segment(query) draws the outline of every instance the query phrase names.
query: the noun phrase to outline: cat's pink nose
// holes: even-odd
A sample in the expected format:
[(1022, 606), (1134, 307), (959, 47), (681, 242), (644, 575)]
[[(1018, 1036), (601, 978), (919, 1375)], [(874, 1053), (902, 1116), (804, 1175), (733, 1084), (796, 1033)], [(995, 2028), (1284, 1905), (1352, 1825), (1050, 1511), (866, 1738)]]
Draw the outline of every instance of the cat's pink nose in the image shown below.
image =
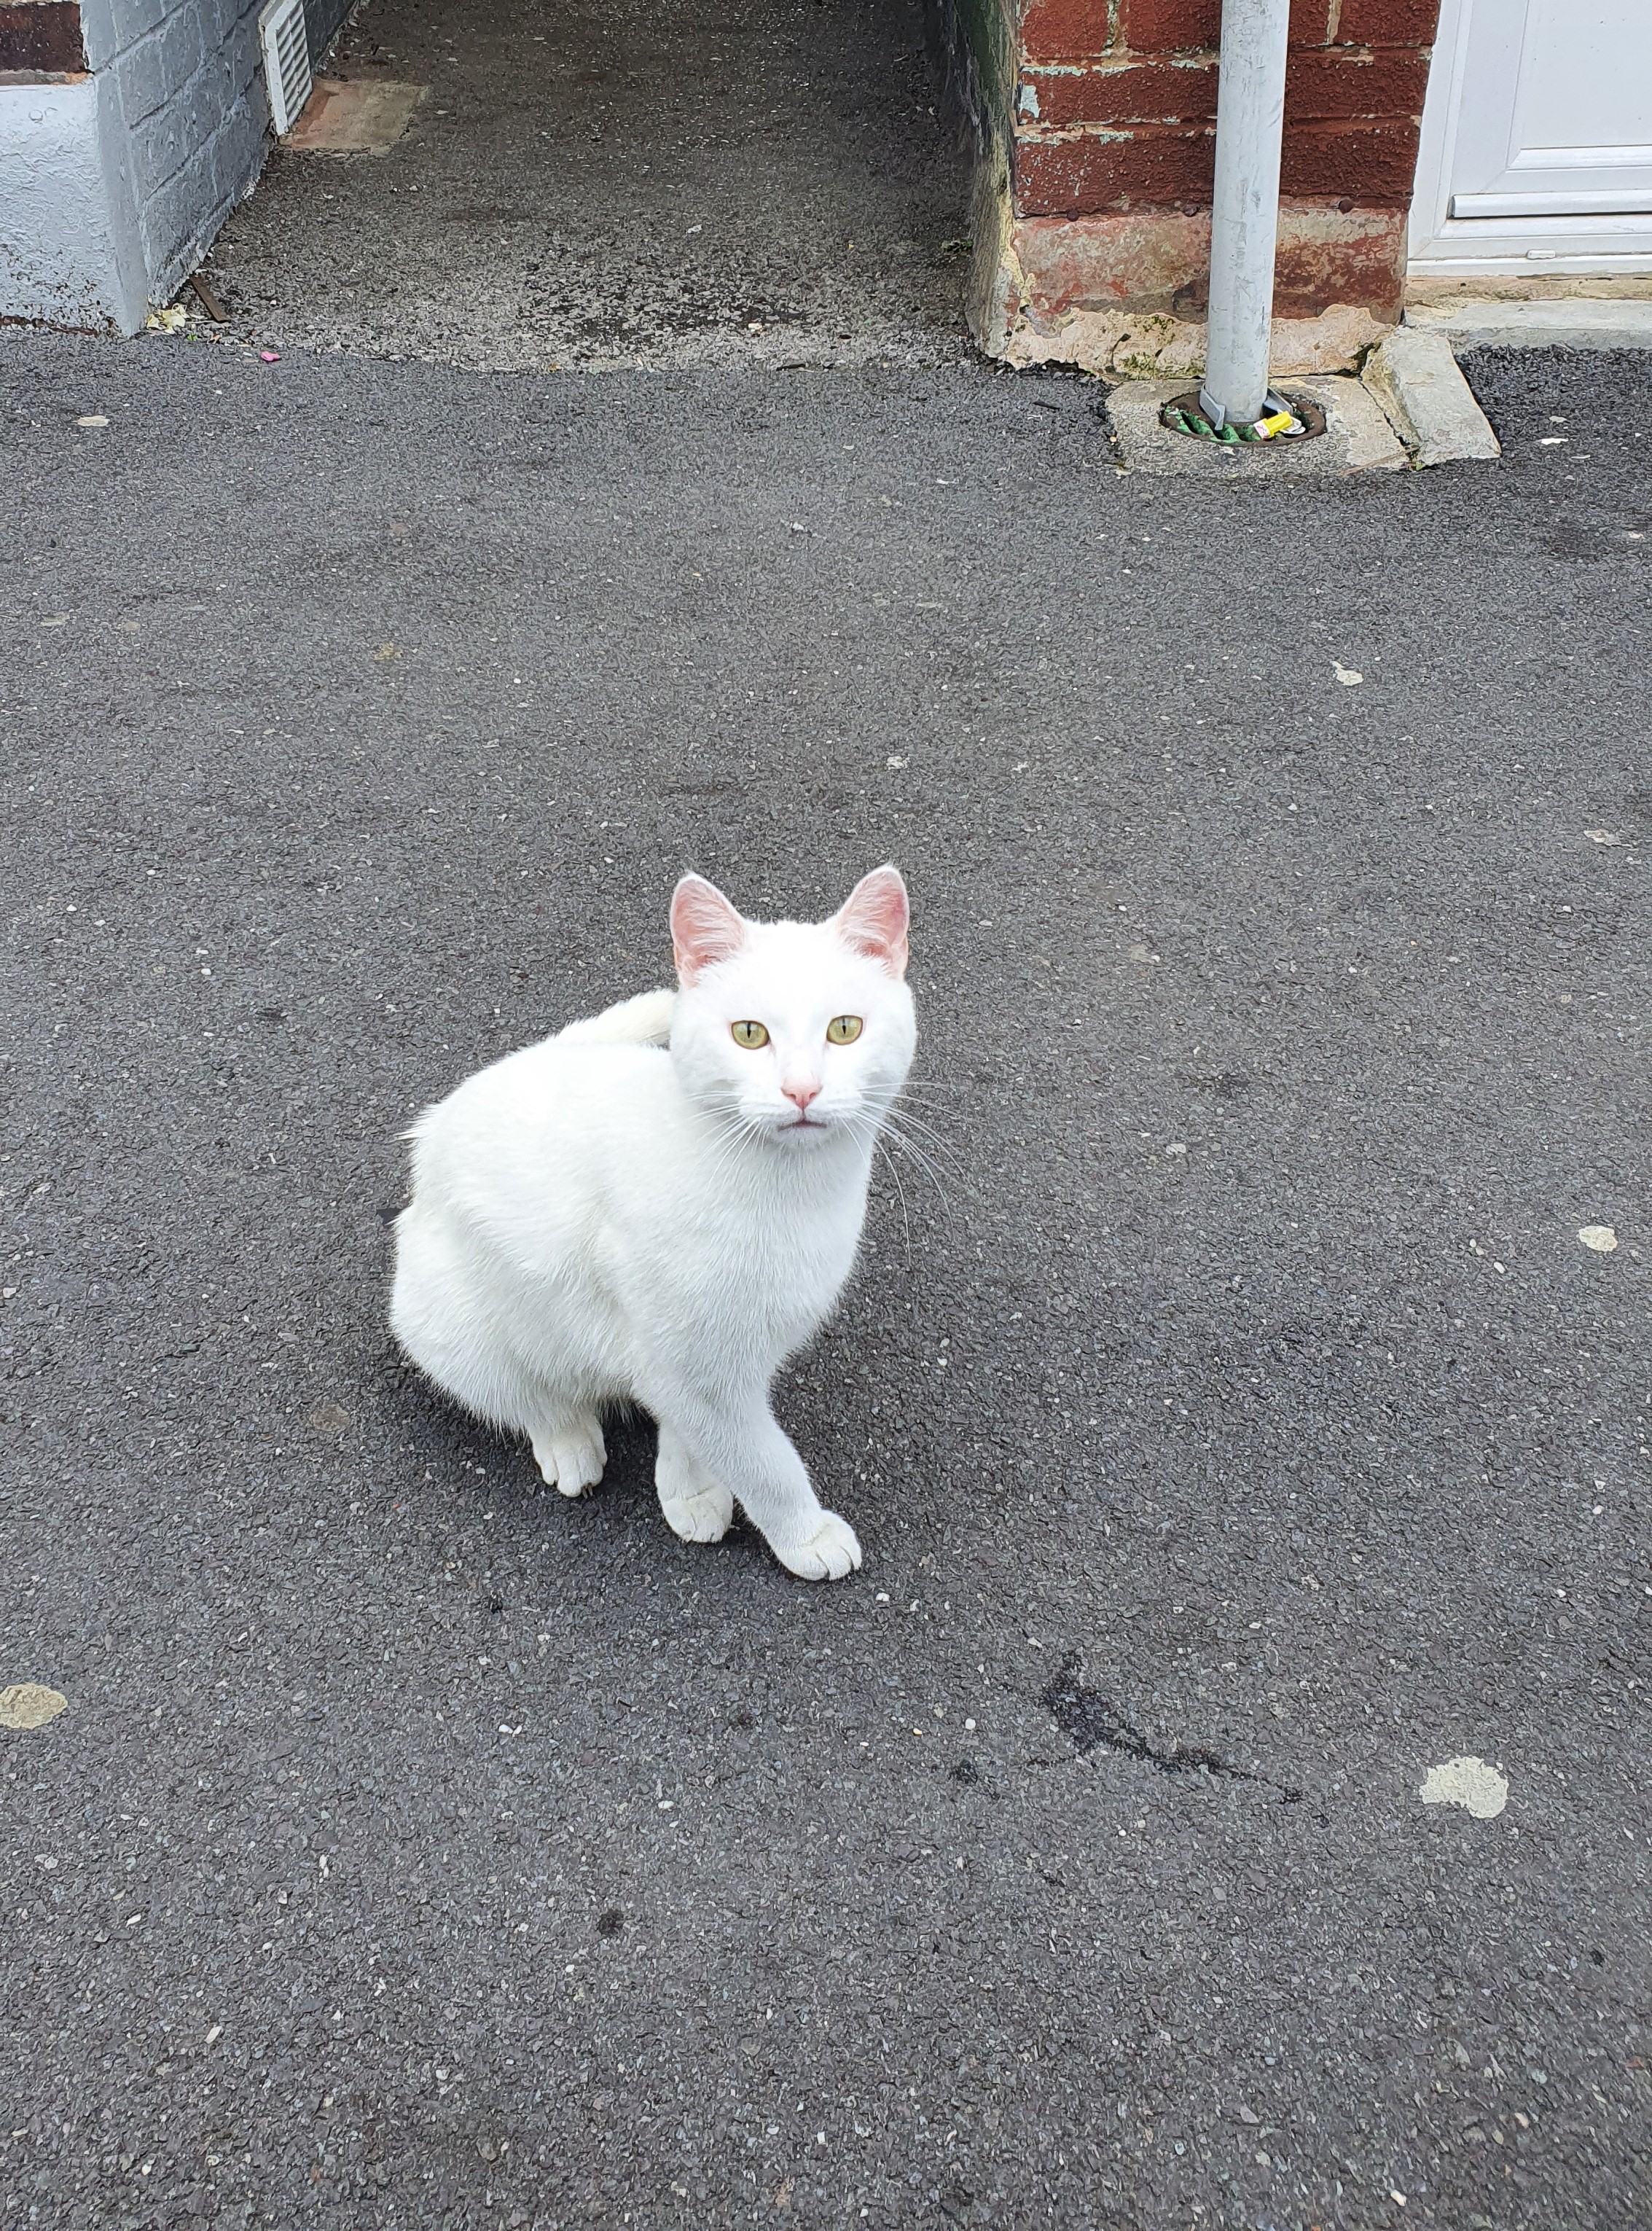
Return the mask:
[(782, 1090), (784, 1096), (804, 1112), (821, 1090), (821, 1083), (815, 1079), (803, 1083), (789, 1083), (783, 1085)]

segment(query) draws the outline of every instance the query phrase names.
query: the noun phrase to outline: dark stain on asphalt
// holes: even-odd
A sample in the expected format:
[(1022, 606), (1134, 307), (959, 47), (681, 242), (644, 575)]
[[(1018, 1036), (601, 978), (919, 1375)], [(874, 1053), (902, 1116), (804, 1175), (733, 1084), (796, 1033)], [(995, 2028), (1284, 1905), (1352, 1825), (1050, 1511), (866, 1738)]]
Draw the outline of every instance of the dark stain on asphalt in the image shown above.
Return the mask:
[(1075, 1653), (1068, 1653), (1057, 1677), (1040, 1692), (1040, 1698), (1081, 1757), (1101, 1747), (1139, 1759), (1165, 1775), (1204, 1774), (1280, 1788), (1284, 1801), (1297, 1802), (1302, 1793), (1242, 1768), (1205, 1747), (1178, 1745), (1169, 1751), (1156, 1747), (1145, 1734), (1130, 1723), (1110, 1701), (1080, 1679), (1081, 1660)]

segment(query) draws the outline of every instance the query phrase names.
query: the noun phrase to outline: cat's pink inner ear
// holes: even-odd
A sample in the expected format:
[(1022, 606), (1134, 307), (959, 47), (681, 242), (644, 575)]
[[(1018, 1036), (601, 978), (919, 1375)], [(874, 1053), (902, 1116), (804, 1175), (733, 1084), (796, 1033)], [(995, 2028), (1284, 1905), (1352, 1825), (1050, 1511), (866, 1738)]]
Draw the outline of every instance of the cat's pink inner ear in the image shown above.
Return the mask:
[(736, 909), (716, 886), (704, 877), (691, 874), (680, 880), (672, 899), (670, 919), (675, 962), (681, 982), (690, 985), (703, 970), (735, 954), (745, 944), (748, 927)]
[(904, 976), (908, 960), (909, 903), (903, 879), (896, 868), (887, 863), (863, 877), (834, 920), (839, 933), (854, 949), (881, 961), (895, 977)]

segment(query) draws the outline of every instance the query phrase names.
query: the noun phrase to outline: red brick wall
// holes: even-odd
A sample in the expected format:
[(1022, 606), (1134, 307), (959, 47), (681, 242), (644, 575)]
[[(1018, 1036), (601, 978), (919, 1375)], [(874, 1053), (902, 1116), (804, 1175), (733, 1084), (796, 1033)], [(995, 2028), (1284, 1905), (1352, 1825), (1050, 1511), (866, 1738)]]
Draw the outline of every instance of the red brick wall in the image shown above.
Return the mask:
[(81, 34), (79, 0), (0, 0), (0, 74), (20, 79), (39, 79), (81, 74), (87, 68)]
[[(1013, 157), (1015, 214), (1025, 217), (1085, 216), (1138, 210), (1208, 208), (1211, 194), (1220, 19), (1219, 0), (1027, 0), (1022, 16)], [(1282, 197), (1348, 209), (1403, 210), (1410, 199), (1420, 119), (1439, 0), (1293, 0), (1281, 176)]]

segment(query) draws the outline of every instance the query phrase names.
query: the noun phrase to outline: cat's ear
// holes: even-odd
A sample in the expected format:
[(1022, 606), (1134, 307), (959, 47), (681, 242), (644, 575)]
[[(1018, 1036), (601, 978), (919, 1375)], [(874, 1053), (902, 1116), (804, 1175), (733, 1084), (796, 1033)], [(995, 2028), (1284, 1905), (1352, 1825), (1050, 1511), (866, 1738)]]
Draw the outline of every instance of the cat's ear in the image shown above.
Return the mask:
[(716, 886), (702, 876), (692, 873), (681, 879), (673, 895), (670, 920), (675, 963), (681, 983), (691, 985), (703, 970), (735, 954), (745, 943), (748, 926), (734, 907)]
[(833, 922), (840, 935), (855, 950), (881, 962), (894, 976), (903, 977), (907, 965), (909, 909), (907, 889), (899, 870), (887, 863), (862, 878)]

